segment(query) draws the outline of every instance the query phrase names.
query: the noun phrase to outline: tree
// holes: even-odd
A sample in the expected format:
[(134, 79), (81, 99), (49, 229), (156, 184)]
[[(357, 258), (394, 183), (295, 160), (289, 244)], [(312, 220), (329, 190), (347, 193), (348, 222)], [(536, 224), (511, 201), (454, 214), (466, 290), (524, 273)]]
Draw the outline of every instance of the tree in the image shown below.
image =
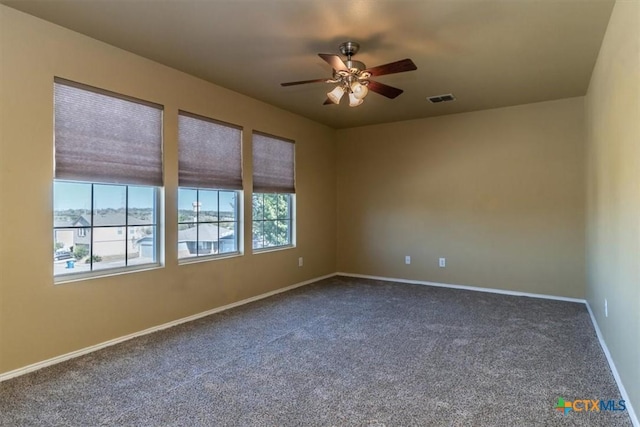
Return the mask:
[(253, 194), (253, 232), (254, 246), (259, 248), (284, 245), (290, 242), (290, 195), (286, 194)]
[(80, 260), (85, 257), (89, 255), (89, 252), (87, 248), (83, 246), (76, 246), (76, 247), (73, 254), (76, 260)]

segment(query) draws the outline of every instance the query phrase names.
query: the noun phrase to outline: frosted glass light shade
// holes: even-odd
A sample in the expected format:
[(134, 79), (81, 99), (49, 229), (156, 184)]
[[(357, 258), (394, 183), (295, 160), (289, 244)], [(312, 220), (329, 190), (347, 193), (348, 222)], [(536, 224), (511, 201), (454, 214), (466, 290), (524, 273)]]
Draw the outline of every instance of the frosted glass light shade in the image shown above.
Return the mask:
[(363, 99), (359, 99), (356, 97), (354, 93), (350, 93), (349, 96), (349, 105), (350, 107), (354, 107), (358, 106), (362, 104), (364, 100)]
[(357, 99), (364, 99), (368, 93), (368, 89), (367, 86), (363, 85), (360, 83), (356, 81), (351, 85), (352, 92)]
[(344, 90), (345, 89), (340, 86), (336, 86), (332, 91), (327, 93), (327, 96), (330, 101), (336, 104), (339, 104), (340, 100), (344, 94)]

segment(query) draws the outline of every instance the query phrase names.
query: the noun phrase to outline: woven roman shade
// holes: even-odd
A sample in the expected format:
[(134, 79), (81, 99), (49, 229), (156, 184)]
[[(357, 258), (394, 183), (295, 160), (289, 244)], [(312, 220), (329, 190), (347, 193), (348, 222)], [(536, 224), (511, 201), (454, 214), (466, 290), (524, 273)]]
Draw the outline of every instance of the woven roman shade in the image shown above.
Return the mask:
[(162, 106), (137, 100), (109, 92), (60, 79), (54, 81), (55, 151), (55, 178), (81, 181), (162, 186)]
[(293, 141), (287, 140), (256, 132), (253, 132), (253, 191), (260, 193), (295, 193), (295, 145)]
[(242, 129), (237, 126), (220, 122), (200, 116), (180, 111), (178, 124), (179, 144), (179, 187), (192, 187), (241, 190), (243, 186), (242, 181), (242, 158), (241, 154), (242, 136)]

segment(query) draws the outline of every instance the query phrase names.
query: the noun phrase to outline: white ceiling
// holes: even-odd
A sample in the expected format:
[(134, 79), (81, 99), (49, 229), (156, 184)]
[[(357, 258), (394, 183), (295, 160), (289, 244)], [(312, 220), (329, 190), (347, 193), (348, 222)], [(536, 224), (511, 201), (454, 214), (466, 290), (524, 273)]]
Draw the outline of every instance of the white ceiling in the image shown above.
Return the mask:
[[(528, 103), (584, 95), (606, 28), (614, 0), (233, 0), (0, 0), (4, 4), (290, 111), (337, 128), (342, 128)], [(380, 82), (403, 89), (405, 93), (392, 100), (371, 92), (360, 107), (351, 108), (346, 104), (325, 106), (326, 93), (332, 86), (322, 83), (281, 88), (282, 82), (331, 77), (331, 68), (316, 53), (338, 53), (338, 44), (348, 40), (359, 42), (362, 48), (355, 58), (370, 67), (410, 57), (418, 67), (417, 71), (378, 77)], [(430, 104), (425, 97), (452, 92), (458, 100), (445, 104)]]

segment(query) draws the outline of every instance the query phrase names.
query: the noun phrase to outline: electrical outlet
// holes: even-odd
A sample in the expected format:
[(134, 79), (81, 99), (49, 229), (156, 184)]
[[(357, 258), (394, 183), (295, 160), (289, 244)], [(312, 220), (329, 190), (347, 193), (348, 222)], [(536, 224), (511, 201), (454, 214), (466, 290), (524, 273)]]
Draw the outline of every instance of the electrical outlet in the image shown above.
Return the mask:
[(298, 265), (299, 267), (303, 267), (303, 257), (299, 257), (298, 260)]
[(446, 258), (439, 258), (439, 267), (444, 268), (446, 267)]
[(409, 265), (410, 263), (411, 265), (411, 257), (409, 256), (405, 256), (405, 264)]
[(608, 302), (606, 298), (604, 300), (604, 305), (605, 317), (608, 317)]

